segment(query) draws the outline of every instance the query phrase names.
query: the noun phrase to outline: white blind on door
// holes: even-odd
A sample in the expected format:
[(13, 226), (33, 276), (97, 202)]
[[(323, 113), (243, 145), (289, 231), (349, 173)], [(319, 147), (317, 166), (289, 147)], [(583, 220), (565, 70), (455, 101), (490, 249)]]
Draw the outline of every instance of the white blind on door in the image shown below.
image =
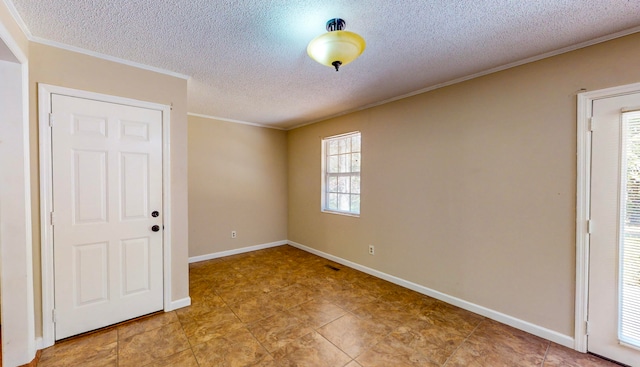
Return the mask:
[(623, 146), (622, 152), (621, 187), (621, 231), (619, 252), (620, 256), (619, 309), (619, 322), (618, 335), (620, 342), (640, 348), (640, 111), (623, 112), (622, 142)]

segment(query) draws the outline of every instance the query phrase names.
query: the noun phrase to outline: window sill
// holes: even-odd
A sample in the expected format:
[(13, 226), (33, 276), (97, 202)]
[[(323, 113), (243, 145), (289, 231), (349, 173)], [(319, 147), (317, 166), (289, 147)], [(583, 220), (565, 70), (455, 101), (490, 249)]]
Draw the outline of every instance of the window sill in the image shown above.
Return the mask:
[(360, 214), (347, 213), (343, 212), (327, 210), (326, 209), (322, 209), (321, 212), (323, 213), (337, 215), (345, 216), (350, 217), (354, 217), (359, 218), (360, 216)]

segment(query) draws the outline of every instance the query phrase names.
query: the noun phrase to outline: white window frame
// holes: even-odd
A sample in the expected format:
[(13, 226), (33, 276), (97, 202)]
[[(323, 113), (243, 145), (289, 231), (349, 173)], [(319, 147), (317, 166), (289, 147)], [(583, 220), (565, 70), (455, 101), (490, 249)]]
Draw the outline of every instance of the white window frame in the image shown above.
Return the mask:
[[(358, 211), (356, 212), (351, 210), (347, 211), (336, 209), (330, 209), (327, 204), (328, 196), (328, 186), (327, 184), (329, 176), (352, 176), (357, 175), (360, 179), (362, 167), (361, 163), (362, 155), (362, 134), (358, 131), (354, 131), (348, 133), (326, 137), (322, 139), (321, 143), (322, 149), (322, 172), (321, 195), (321, 211), (327, 213), (337, 214), (356, 217), (360, 217), (360, 205), (358, 205)], [(353, 137), (357, 135), (360, 139), (360, 150), (355, 153), (360, 153), (360, 169), (357, 171), (353, 171), (333, 173), (328, 172), (328, 166), (327, 162), (328, 154), (328, 146), (330, 142)], [(360, 196), (361, 192), (354, 194), (351, 191), (351, 187), (349, 187), (349, 195), (356, 195)], [(342, 153), (352, 155), (354, 152)]]

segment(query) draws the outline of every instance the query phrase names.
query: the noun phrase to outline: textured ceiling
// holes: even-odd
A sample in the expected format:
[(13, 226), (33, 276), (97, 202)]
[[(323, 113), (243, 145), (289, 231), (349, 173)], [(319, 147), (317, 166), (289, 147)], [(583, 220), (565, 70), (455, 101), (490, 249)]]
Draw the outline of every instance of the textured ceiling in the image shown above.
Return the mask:
[[(190, 76), (188, 87), (189, 112), (240, 121), (287, 128), (360, 108), (496, 68), (621, 32), (640, 26), (640, 0), (344, 0), (84, 0), (3, 0), (16, 9), (32, 39), (52, 41)], [(311, 60), (306, 54), (306, 46), (311, 39), (324, 32), (326, 20), (339, 16), (347, 21), (346, 29), (360, 34), (367, 41), (367, 48), (360, 58), (336, 72)]]

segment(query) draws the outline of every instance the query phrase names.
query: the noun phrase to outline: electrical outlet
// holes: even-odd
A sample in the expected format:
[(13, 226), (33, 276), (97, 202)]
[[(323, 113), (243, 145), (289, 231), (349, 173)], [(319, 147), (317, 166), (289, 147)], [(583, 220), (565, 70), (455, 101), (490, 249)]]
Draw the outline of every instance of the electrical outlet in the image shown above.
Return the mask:
[(231, 234), (231, 238), (233, 239), (237, 238), (237, 233), (236, 231), (232, 231)]
[(369, 249), (368, 250), (370, 255), (374, 255), (375, 254), (375, 250), (374, 245), (369, 245)]

